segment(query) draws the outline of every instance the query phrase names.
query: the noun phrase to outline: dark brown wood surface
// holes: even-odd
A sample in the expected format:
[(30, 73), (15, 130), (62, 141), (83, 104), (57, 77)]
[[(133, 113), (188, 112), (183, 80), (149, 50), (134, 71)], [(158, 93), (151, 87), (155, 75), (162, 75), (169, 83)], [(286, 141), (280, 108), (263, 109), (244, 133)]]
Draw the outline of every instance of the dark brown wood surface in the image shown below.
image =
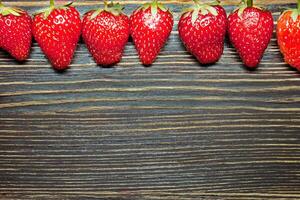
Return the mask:
[[(102, 68), (95, 65), (84, 44), (80, 41), (71, 69), (64, 73), (57, 73), (53, 71), (35, 42), (30, 59), (22, 64), (16, 62), (6, 53), (0, 50), (0, 199), (109, 199), (113, 200), (176, 199), (300, 199), (300, 74), (284, 64), (276, 43), (275, 34), (257, 71), (249, 71), (244, 68), (234, 49), (227, 41), (223, 57), (217, 64), (209, 66), (200, 66), (194, 58), (185, 51), (179, 39), (176, 24), (168, 43), (153, 66), (146, 68), (140, 65), (132, 41), (128, 43), (122, 62), (113, 68)], [(294, 6), (293, 1), (259, 1), (272, 10), (276, 20), (283, 6)], [(46, 5), (46, 1), (14, 1), (7, 4), (23, 6), (32, 13), (41, 6)], [(168, 1), (168, 5), (173, 11), (177, 25), (181, 8), (188, 5), (188, 1)], [(78, 8), (82, 14), (94, 7), (99, 1), (77, 1)], [(141, 1), (122, 1), (126, 6), (126, 13), (131, 13)], [(224, 1), (227, 12), (233, 10), (237, 1)]]

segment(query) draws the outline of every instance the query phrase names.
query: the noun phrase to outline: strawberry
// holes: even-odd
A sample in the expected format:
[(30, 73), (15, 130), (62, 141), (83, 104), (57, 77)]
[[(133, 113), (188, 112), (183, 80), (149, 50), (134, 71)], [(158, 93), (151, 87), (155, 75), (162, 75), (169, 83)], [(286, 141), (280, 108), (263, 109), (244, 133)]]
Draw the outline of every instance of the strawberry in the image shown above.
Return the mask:
[(291, 66), (294, 67), (300, 71), (300, 17), (300, 0), (298, 0), (298, 9), (291, 9), (284, 12), (279, 18), (277, 25), (277, 33), (278, 43), (281, 51), (284, 56), (285, 61)]
[(243, 0), (239, 8), (229, 15), (228, 19), (229, 23), (228, 30), (230, 39), (232, 43), (237, 50), (242, 60), (247, 67), (252, 68), (256, 68), (260, 62), (263, 56), (264, 52), (268, 45), (272, 36), (273, 28), (274, 24), (272, 14), (268, 11), (258, 7), (254, 7), (252, 0)]
[(194, 1), (194, 5), (190, 8), (185, 11), (181, 17), (179, 21), (178, 27), (179, 35), (184, 44), (188, 51), (196, 57), (200, 63), (205, 64), (209, 64), (217, 62), (220, 58), (223, 52), (224, 46), (224, 41), (226, 33), (227, 25), (227, 18), (226, 11), (220, 6), (218, 1), (208, 4), (203, 4), (198, 1)]
[(54, 0), (50, 0), (50, 7), (44, 9), (38, 12), (35, 16), (33, 20), (33, 34), (36, 40), (44, 53), (48, 58), (54, 69), (59, 70), (65, 70), (70, 64), (80, 36), (81, 32), (81, 21), (79, 12), (75, 8), (70, 6), (70, 3), (66, 5), (62, 6), (54, 6)]
[(6, 51), (12, 56), (19, 61), (23, 61), (27, 59), (30, 53), (31, 44), (32, 40), (32, 20), (30, 16), (26, 11), (16, 8), (4, 7), (0, 0), (0, 47)]
[(97, 10), (89, 11), (84, 17), (83, 22), (83, 26), (82, 35), (85, 42), (90, 52), (94, 58), (97, 64), (105, 66), (109, 66), (117, 63), (121, 60), (124, 49), (129, 37), (130, 33), (130, 24), (129, 19), (126, 15), (122, 13), (122, 7), (118, 4), (107, 4), (105, 1), (105, 8), (103, 9), (101, 8)]
[(145, 65), (151, 65), (155, 60), (159, 53), (161, 49), (165, 44), (172, 30), (173, 24), (174, 24), (173, 17), (169, 10), (156, 0), (151, 3), (147, 3), (141, 7), (134, 11), (130, 18), (131, 28), (131, 34), (140, 58), (141, 62)]

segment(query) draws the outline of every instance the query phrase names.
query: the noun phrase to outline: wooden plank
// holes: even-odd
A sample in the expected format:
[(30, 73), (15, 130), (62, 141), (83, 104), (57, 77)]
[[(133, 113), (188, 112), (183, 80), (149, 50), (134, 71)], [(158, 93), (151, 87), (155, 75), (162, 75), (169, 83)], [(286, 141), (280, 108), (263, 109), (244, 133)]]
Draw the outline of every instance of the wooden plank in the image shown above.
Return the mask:
[[(300, 102), (299, 73), (284, 64), (276, 43), (275, 33), (258, 70), (249, 72), (242, 65), (235, 51), (230, 44), (226, 42), (224, 54), (217, 64), (210, 66), (202, 66), (190, 55), (186, 52), (179, 39), (176, 29), (180, 12), (183, 6), (172, 1), (168, 1), (175, 17), (175, 26), (168, 43), (153, 66), (148, 69), (140, 65), (132, 40), (126, 45), (123, 61), (114, 68), (102, 68), (95, 65), (84, 44), (80, 41), (71, 69), (64, 73), (60, 74), (53, 71), (36, 43), (33, 44), (31, 58), (26, 62), (21, 64), (16, 62), (1, 50), (0, 53), (0, 199), (111, 199), (116, 200), (171, 199), (228, 199), (233, 200), (254, 199), (300, 199)], [(47, 2), (23, 1), (22, 5), (31, 13)], [(93, 1), (78, 1), (79, 9), (82, 14), (95, 6)], [(137, 1), (127, 1), (125, 13), (130, 14), (137, 6)], [(276, 20), (283, 9), (277, 5), (269, 5)], [(225, 9), (229, 12), (235, 7), (226, 5)], [(20, 5), (20, 1), (14, 1), (7, 4)], [(284, 1), (271, 1), (275, 4)]]

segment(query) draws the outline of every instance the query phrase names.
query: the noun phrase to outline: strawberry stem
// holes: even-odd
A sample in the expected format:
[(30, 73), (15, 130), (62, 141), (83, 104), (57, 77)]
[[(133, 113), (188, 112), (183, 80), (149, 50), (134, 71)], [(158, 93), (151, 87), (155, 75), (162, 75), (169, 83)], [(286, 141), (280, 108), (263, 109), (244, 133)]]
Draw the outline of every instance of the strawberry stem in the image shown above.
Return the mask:
[(104, 0), (104, 10), (107, 11), (108, 9), (108, 4), (107, 0)]
[(153, 0), (151, 4), (153, 7), (157, 7), (158, 3), (158, 0)]
[(247, 7), (252, 7), (253, 5), (253, 0), (247, 0)]
[(54, 7), (55, 5), (54, 0), (50, 0), (50, 7)]

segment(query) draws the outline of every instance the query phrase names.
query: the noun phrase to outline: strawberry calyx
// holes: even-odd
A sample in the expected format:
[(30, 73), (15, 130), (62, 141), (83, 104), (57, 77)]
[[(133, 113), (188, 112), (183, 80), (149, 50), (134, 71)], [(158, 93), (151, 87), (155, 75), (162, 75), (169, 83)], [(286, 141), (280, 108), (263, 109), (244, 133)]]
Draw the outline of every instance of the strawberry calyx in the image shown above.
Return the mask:
[(105, 11), (114, 15), (114, 16), (118, 16), (123, 13), (123, 11), (124, 7), (118, 3), (116, 4), (115, 4), (112, 2), (108, 4), (107, 1), (104, 1), (104, 8), (99, 8), (99, 9), (94, 11), (90, 18), (93, 19), (98, 16), (101, 12)]
[(296, 22), (298, 18), (298, 17), (300, 14), (300, 0), (298, 0), (297, 3), (297, 8), (289, 8), (289, 9), (284, 11), (283, 14), (289, 11), (291, 11), (291, 17), (294, 22)]
[(169, 10), (161, 3), (157, 1), (159, 0), (154, 0), (150, 3), (147, 3), (140, 7), (138, 10), (142, 9), (143, 10), (147, 10), (149, 7), (151, 10), (151, 14), (154, 16), (156, 16), (158, 12), (158, 8), (159, 9), (165, 12)]
[(238, 10), (238, 15), (241, 19), (243, 13), (245, 9), (249, 7), (253, 7), (261, 10), (263, 10), (265, 9), (254, 5), (253, 2), (253, 0), (242, 0), (239, 5), (238, 8), (237, 8), (232, 12), (236, 12), (234, 11)]
[(279, 17), (283, 16), (283, 14), (287, 12), (291, 12), (291, 15), (290, 15), (294, 23), (295, 22), (296, 22), (298, 18), (298, 17), (300, 14), (300, 0), (296, 1), (298, 2), (297, 4), (297, 8), (285, 8), (288, 10), (283, 11), (281, 16)]
[(191, 7), (183, 10), (184, 16), (185, 17), (189, 16), (189, 15), (192, 11), (192, 19), (191, 19), (193, 24), (194, 24), (198, 17), (199, 13), (203, 15), (206, 15), (210, 13), (215, 16), (219, 15), (218, 14), (217, 10), (213, 7), (221, 4), (219, 0), (217, 0), (213, 2), (207, 3), (203, 3), (199, 0), (194, 0), (194, 5)]
[(2, 2), (1, 0), (0, 1), (0, 15), (6, 16), (12, 14), (10, 15), (18, 16), (22, 16), (20, 15), (24, 13), (24, 11), (18, 8), (9, 7), (5, 7)]
[(300, 11), (297, 7), (297, 9), (291, 9), (292, 12), (291, 15), (292, 20), (295, 22), (297, 21), (299, 14), (300, 16)]
[(58, 9), (68, 9), (73, 3), (74, 2), (70, 2), (64, 5), (62, 5), (56, 6), (54, 0), (50, 0), (50, 6), (37, 11), (37, 12), (34, 13), (34, 15), (42, 14), (44, 15), (44, 19), (47, 19), (49, 15), (50, 15), (53, 10)]
[(237, 10), (238, 10), (238, 15), (241, 19), (241, 17), (245, 9), (248, 7), (248, 3), (244, 0), (242, 0), (237, 9), (235, 9), (234, 12)]

